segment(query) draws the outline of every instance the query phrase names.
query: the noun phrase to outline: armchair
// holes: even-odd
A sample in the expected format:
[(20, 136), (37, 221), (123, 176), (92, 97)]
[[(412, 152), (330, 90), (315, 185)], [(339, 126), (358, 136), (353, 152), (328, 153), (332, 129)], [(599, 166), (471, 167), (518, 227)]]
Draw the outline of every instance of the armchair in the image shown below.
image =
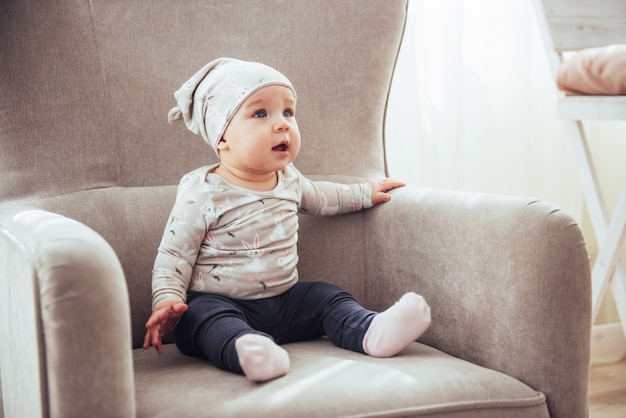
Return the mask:
[(406, 17), (406, 1), (347, 0), (342, 2), (156, 1), (29, 1), (0, 3), (0, 112), (3, 116), (0, 131), (0, 368), (4, 417), (291, 416), (586, 417), (591, 297), (589, 262), (580, 229), (570, 215), (549, 203), (528, 199), (409, 187), (393, 191), (393, 201), (367, 211), (331, 218), (300, 217), (300, 276), (305, 280), (323, 279), (339, 284), (370, 309), (384, 309), (408, 289), (424, 294), (432, 308), (433, 324), (428, 332), (398, 356), (381, 360), (338, 349), (325, 339), (286, 345), (292, 364), (289, 375), (260, 385), (218, 369), (204, 361), (184, 356), (170, 343), (162, 356), (140, 349), (150, 308), (150, 273), (165, 221), (174, 201), (176, 183), (185, 172), (214, 161), (207, 146), (185, 130), (167, 125), (166, 115), (174, 100), (172, 94), (187, 75), (217, 55), (264, 61), (288, 75), (299, 92), (299, 123), (304, 142), (296, 167), (312, 178), (346, 182), (386, 176), (383, 128), (388, 94)]

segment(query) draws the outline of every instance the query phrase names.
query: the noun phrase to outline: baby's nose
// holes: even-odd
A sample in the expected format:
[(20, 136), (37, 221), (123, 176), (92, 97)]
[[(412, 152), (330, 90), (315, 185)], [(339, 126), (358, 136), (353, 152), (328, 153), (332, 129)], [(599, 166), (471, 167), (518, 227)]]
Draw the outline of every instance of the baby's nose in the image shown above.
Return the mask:
[(278, 132), (288, 131), (289, 129), (289, 125), (284, 117), (281, 116), (274, 124), (274, 130)]

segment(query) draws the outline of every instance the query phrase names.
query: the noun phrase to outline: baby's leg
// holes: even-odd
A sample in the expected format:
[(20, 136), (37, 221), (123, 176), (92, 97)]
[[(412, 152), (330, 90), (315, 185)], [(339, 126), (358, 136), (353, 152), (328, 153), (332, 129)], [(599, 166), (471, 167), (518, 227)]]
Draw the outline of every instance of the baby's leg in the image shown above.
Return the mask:
[(399, 301), (385, 311), (375, 316), (363, 340), (363, 350), (369, 355), (376, 357), (390, 357), (396, 355), (413, 342), (429, 328), (431, 320), (430, 309), (423, 297), (413, 292), (409, 292), (402, 296)]
[(236, 339), (236, 349), (241, 367), (247, 378), (253, 381), (260, 382), (267, 381), (284, 375), (288, 372), (290, 364), (288, 353), (269, 338), (256, 334), (246, 334)]
[(313, 338), (316, 333), (312, 331), (308, 337), (304, 330), (308, 328), (313, 329), (321, 326), (321, 333), (325, 334), (336, 346), (378, 357), (389, 357), (397, 354), (418, 338), (430, 326), (430, 308), (421, 296), (411, 292), (406, 294), (394, 305), (382, 313), (377, 313), (366, 309), (356, 302), (352, 296), (337, 286), (324, 282), (300, 282), (289, 291), (289, 302), (282, 310), (288, 312), (293, 310), (294, 314), (291, 318), (293, 323), (289, 338), (281, 338), (282, 342), (300, 341)]
[[(292, 336), (300, 335), (299, 339), (289, 340), (294, 341), (316, 338), (325, 334), (335, 346), (353, 351), (363, 353), (363, 340), (371, 322), (377, 313), (363, 308), (351, 295), (335, 285), (325, 282), (301, 282), (292, 288), (292, 304), (297, 306)], [(308, 338), (303, 330), (307, 328), (310, 332)]]
[[(289, 359), (286, 351), (276, 345), (268, 334), (258, 331), (255, 313), (267, 311), (258, 306), (248, 309), (248, 303), (214, 295), (201, 295), (188, 302), (189, 307), (174, 330), (174, 339), (178, 347), (184, 354), (206, 358), (213, 364), (221, 369), (245, 375), (250, 379), (256, 381), (268, 380), (285, 374), (289, 368)], [(257, 305), (264, 301), (255, 301)]]

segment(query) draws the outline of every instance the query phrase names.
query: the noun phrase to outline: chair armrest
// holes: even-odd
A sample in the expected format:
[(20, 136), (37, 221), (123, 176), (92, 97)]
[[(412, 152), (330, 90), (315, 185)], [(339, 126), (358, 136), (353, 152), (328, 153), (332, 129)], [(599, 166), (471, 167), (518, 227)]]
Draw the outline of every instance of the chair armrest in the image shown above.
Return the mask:
[(5, 409), (16, 416), (88, 416), (99, 410), (107, 416), (135, 416), (134, 380), (132, 361), (129, 301), (125, 279), (120, 263), (108, 243), (98, 234), (83, 224), (62, 216), (34, 208), (15, 207), (0, 213), (0, 301), (3, 326), (0, 337), (2, 348), (2, 381)]
[(591, 320), (591, 286), (589, 261), (581, 230), (570, 215), (551, 204), (528, 199), (457, 192), (405, 188), (394, 191), (392, 201), (367, 212), (367, 303), (375, 309), (383, 309), (409, 289), (424, 295), (432, 309), (432, 326), (420, 341), (453, 355), (515, 377), (547, 395), (552, 416), (586, 416), (586, 408)]

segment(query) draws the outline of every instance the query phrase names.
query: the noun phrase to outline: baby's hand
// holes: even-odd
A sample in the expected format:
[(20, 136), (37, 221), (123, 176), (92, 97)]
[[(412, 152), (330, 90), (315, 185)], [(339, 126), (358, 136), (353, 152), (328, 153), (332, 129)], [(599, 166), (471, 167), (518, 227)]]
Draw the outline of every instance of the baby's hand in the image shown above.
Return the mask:
[(150, 346), (154, 346), (159, 355), (163, 353), (162, 342), (162, 338), (173, 329), (183, 314), (188, 308), (187, 304), (177, 301), (166, 301), (157, 306), (153, 311), (145, 326), (147, 330), (144, 340), (143, 347), (144, 350), (149, 349)]
[(386, 192), (395, 188), (402, 187), (406, 185), (405, 183), (396, 180), (390, 179), (384, 179), (380, 180), (371, 182), (372, 188), (372, 204), (375, 205), (379, 203), (388, 202), (392, 197)]

